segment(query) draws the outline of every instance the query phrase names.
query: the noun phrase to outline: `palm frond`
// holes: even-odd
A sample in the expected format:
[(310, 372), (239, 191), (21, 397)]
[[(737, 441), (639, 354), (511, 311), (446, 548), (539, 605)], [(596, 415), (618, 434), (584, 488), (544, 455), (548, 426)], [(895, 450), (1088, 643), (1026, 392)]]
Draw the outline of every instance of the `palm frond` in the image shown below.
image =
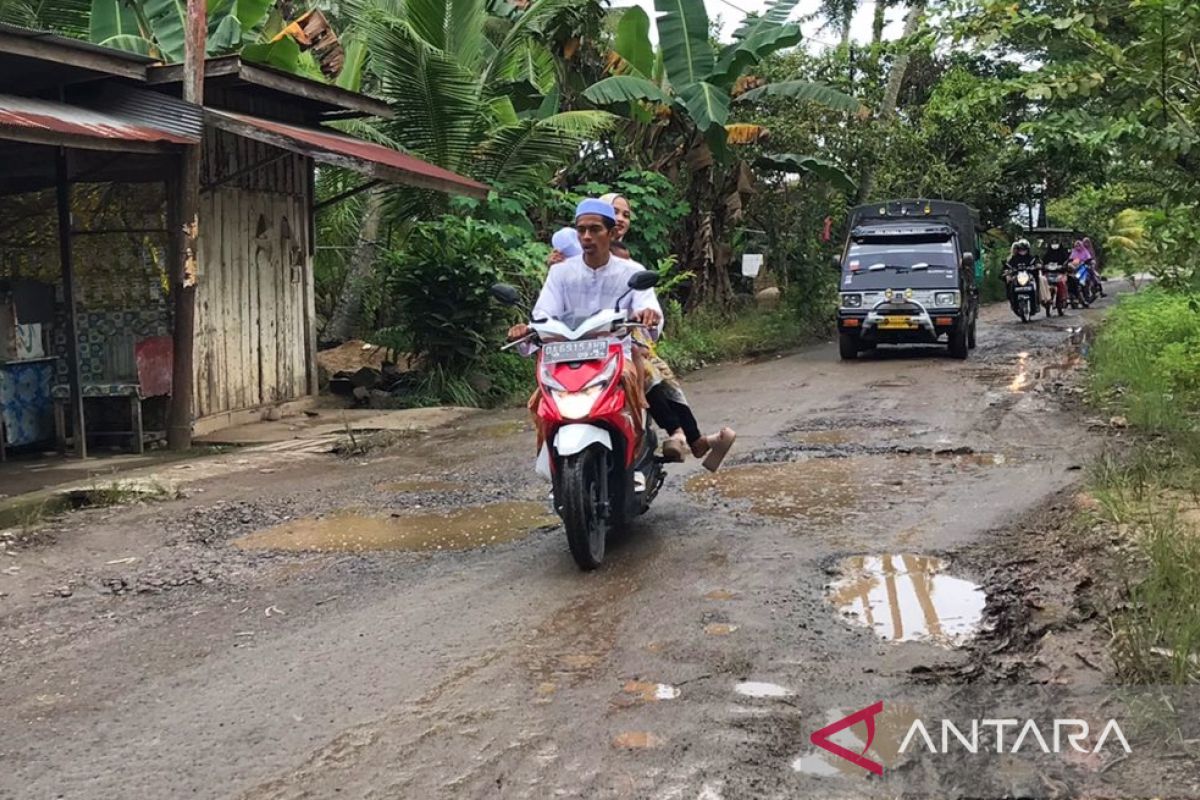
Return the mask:
[(47, 30), (70, 38), (87, 39), (91, 12), (91, 0), (0, 0), (0, 22), (41, 30)]
[(427, 43), (434, 48), (454, 56), (463, 66), (473, 68), (480, 64), (483, 52), (484, 36), (484, 22), (487, 16), (483, 0), (406, 0), (406, 20), (413, 30)]
[(374, 20), (367, 23), (366, 31), (372, 52), (371, 69), (379, 77), (381, 93), (396, 112), (395, 118), (384, 124), (384, 131), (402, 147), (446, 168), (457, 169), (465, 162), (478, 139), (484, 113), (484, 106), (475, 72), (463, 66), (452, 55), (430, 47), (406, 25), (395, 20)]
[(478, 151), (473, 176), (480, 180), (509, 187), (535, 185), (544, 181), (558, 166), (575, 156), (584, 142), (594, 138), (614, 124), (616, 119), (613, 115), (597, 111), (571, 111), (553, 115), (542, 120), (527, 121), (495, 130)]

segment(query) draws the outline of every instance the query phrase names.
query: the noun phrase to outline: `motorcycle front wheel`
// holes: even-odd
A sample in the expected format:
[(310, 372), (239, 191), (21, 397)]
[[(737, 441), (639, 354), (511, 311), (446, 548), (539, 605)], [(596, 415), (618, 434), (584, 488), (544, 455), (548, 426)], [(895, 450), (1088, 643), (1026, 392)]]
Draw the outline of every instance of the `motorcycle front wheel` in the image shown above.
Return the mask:
[(602, 472), (605, 468), (603, 453), (594, 446), (579, 453), (564, 458), (561, 464), (559, 479), (559, 496), (561, 514), (571, 554), (581, 570), (590, 571), (601, 565), (605, 554), (608, 523), (601, 514), (602, 502), (601, 491), (604, 484)]

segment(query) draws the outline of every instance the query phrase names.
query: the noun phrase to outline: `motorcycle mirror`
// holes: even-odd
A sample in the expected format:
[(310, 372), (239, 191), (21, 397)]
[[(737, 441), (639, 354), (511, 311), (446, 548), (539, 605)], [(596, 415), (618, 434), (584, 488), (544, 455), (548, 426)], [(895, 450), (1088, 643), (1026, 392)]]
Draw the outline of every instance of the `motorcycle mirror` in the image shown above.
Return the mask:
[(490, 288), (490, 293), (493, 298), (506, 305), (513, 306), (518, 306), (521, 301), (519, 293), (515, 287), (502, 283), (495, 283)]
[(659, 277), (658, 273), (647, 270), (642, 270), (631, 276), (627, 284), (630, 289), (638, 291), (642, 291), (653, 288), (659, 281)]

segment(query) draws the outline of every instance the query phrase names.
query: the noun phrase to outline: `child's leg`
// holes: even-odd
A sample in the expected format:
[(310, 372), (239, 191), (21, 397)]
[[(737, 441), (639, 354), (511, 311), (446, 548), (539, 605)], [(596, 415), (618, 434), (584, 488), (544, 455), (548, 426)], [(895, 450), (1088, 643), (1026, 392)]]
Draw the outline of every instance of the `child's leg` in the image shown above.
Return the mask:
[(658, 383), (647, 392), (647, 400), (651, 416), (655, 423), (670, 435), (663, 443), (663, 454), (669, 461), (683, 462), (685, 453), (685, 440), (677, 405), (670, 400), (669, 393), (664, 383)]

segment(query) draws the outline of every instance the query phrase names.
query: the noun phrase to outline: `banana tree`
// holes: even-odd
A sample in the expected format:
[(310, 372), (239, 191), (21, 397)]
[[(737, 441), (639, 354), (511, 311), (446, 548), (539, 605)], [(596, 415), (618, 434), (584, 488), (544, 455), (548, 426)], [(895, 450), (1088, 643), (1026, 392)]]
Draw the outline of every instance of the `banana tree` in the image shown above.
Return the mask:
[[(691, 213), (686, 224), (684, 245), (689, 268), (698, 276), (689, 297), (689, 306), (711, 301), (722, 305), (732, 296), (727, 268), (733, 254), (725, 244), (728, 224), (740, 218), (743, 195), (753, 191), (753, 177), (748, 165), (731, 149), (739, 145), (763, 143), (768, 133), (760, 126), (731, 121), (738, 107), (772, 96), (811, 101), (846, 113), (863, 113), (861, 102), (824, 84), (795, 80), (767, 83), (753, 75), (753, 68), (774, 52), (797, 45), (803, 39), (799, 27), (786, 21), (799, 0), (773, 0), (761, 15), (749, 16), (736, 31), (733, 42), (716, 48), (709, 40), (709, 19), (702, 0), (655, 0), (659, 49), (650, 45), (650, 17), (638, 6), (625, 11), (617, 26), (609, 62), (611, 75), (590, 86), (583, 95), (597, 105), (625, 108), (636, 148), (653, 156), (653, 166), (670, 173), (686, 173)], [(809, 171), (814, 162), (795, 156), (796, 171)], [(828, 176), (837, 168), (822, 162), (821, 172)]]
[[(610, 113), (594, 110), (560, 111), (556, 62), (544, 42), (543, 27), (574, 0), (536, 0), (503, 16), (490, 13), (488, 0), (362, 0), (352, 8), (356, 27), (346, 35), (347, 42), (363, 41), (367, 53), (361, 74), (395, 111), (395, 119), (381, 123), (378, 129), (392, 143), (432, 163), (497, 187), (519, 188), (544, 185), (554, 171), (575, 156), (584, 142), (594, 140), (615, 121)], [(323, 337), (328, 340), (345, 340), (352, 335), (361, 312), (363, 293), (374, 270), (375, 236), (363, 236), (356, 244), (344, 286)], [(384, 216), (402, 225), (415, 218), (432, 216), (446, 209), (443, 201), (426, 193), (394, 191), (386, 205), (378, 195), (367, 197), (361, 231), (375, 231)]]
[[(313, 9), (292, 20), (286, 19), (275, 0), (211, 0), (207, 6), (206, 54), (210, 57), (238, 53), (245, 59), (318, 79), (337, 77), (343, 61), (342, 49), (321, 12)], [(167, 63), (177, 62), (183, 59), (186, 4), (183, 0), (91, 0), (86, 38), (94, 43), (158, 58)]]
[[(186, 4), (181, 0), (92, 0), (88, 34), (89, 41), (106, 46), (160, 58), (168, 63), (182, 60), (184, 51)], [(256, 41), (271, 11), (272, 0), (216, 0), (207, 6), (207, 54), (211, 56), (237, 51), (243, 44)]]

